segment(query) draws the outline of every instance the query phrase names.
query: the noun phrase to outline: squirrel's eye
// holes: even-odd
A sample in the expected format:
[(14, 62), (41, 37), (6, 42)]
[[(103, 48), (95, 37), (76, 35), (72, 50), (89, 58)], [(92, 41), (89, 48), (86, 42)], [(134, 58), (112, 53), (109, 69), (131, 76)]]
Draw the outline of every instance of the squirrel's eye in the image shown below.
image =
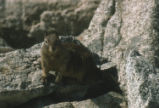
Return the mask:
[(48, 40), (45, 40), (44, 43), (45, 46), (48, 46)]
[(45, 44), (48, 44), (48, 42), (49, 41), (45, 40)]

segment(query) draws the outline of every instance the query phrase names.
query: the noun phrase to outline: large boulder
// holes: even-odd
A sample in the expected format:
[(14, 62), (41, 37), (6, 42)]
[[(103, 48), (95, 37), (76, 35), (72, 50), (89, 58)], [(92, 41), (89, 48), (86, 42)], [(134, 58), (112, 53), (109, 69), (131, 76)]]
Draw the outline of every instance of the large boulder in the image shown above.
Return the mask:
[(88, 30), (86, 30), (78, 37), (84, 45), (88, 47), (92, 52), (96, 53), (100, 56), (116, 64), (118, 72), (119, 81), (122, 88), (125, 92), (127, 88), (126, 85), (126, 78), (125, 76), (126, 72), (125, 70), (126, 58), (131, 49), (137, 49), (141, 55), (142, 54), (151, 63), (156, 67), (158, 67), (159, 59), (159, 42), (158, 37), (159, 33), (159, 29), (157, 25), (159, 24), (158, 16), (159, 2), (156, 0), (149, 1), (141, 0), (142, 1), (134, 0), (102, 0), (102, 1), (96, 11), (90, 23)]
[[(43, 86), (43, 85), (40, 81), (41, 72), (39, 68), (40, 66), (39, 62), (36, 60), (40, 57), (39, 54), (39, 44), (32, 49), (28, 50), (18, 50), (4, 54), (0, 54), (0, 97), (0, 107), (7, 108), (5, 107), (10, 107), (18, 105), (38, 96), (42, 96), (51, 93), (54, 89), (54, 85), (53, 85), (49, 87), (48, 88)], [(38, 47), (37, 51), (36, 49), (35, 51), (35, 47)]]

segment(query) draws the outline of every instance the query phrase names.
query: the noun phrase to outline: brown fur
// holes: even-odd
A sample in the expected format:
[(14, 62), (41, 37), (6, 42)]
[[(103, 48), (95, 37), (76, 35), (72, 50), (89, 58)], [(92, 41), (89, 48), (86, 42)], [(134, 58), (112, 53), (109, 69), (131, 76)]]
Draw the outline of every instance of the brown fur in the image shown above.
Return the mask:
[(84, 46), (78, 45), (72, 42), (71, 43), (65, 42), (61, 42), (57, 36), (53, 34), (46, 37), (45, 38), (43, 46), (42, 44), (41, 53), (41, 62), (43, 71), (42, 74), (43, 79), (46, 80), (49, 71), (52, 70), (56, 72), (57, 74), (55, 81), (56, 82), (60, 82), (63, 76), (64, 77), (76, 79), (78, 82), (89, 81), (95, 81), (101, 77), (99, 69), (96, 66), (94, 62), (92, 57), (92, 53), (86, 48)]

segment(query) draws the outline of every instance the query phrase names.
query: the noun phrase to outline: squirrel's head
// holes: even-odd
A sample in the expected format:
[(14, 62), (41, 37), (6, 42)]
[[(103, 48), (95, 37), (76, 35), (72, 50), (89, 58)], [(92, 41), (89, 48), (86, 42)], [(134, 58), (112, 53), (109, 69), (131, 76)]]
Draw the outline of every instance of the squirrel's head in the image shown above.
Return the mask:
[(52, 35), (49, 35), (44, 38), (44, 43), (43, 41), (42, 47), (46, 49), (44, 50), (48, 50), (49, 52), (53, 52), (57, 49), (55, 48), (60, 45), (60, 41), (58, 36), (54, 34), (50, 34)]

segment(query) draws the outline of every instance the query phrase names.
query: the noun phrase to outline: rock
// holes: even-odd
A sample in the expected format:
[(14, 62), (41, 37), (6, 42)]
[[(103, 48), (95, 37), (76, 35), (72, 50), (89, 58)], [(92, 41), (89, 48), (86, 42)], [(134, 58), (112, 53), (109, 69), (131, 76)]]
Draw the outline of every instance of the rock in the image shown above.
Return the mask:
[(53, 0), (55, 1), (49, 0), (33, 0), (35, 1), (27, 0), (1, 0), (0, 3), (0, 13), (1, 11), (0, 20), (0, 32), (2, 32), (2, 35), (5, 40), (13, 47), (18, 48), (27, 48), (38, 42), (41, 42), (46, 32), (56, 32), (60, 35), (77, 35), (87, 28), (96, 8), (100, 2), (100, 0)]
[(127, 108), (126, 106), (126, 102), (125, 102), (123, 97), (120, 95), (116, 93), (111, 92), (102, 96), (96, 97), (98, 98), (89, 99), (78, 102), (69, 102), (56, 104), (44, 107), (45, 108), (47, 107), (52, 108), (62, 107), (64, 104), (64, 108), (66, 106), (71, 106), (73, 108), (82, 108), (80, 107), (85, 108), (120, 108), (118, 107), (123, 108)]
[(6, 42), (5, 42), (3, 38), (0, 37), (0, 47), (3, 47), (8, 46)]
[(74, 102), (72, 103), (75, 108), (82, 108), (80, 107), (85, 108), (127, 108), (126, 103), (124, 100), (124, 98), (119, 94), (112, 92), (109, 93), (102, 96), (97, 97), (97, 98), (85, 100), (80, 102)]
[[(33, 49), (23, 50), (18, 50), (8, 53), (4, 54), (0, 54), (0, 97), (0, 107), (6, 108), (4, 107), (10, 107), (18, 105), (27, 101), (31, 99), (36, 97), (45, 95), (51, 93), (53, 90), (54, 92), (54, 85), (48, 87), (44, 87), (42, 83), (40, 82), (41, 72), (40, 67), (40, 63), (36, 64), (33, 63), (40, 57), (39, 55), (39, 46), (41, 45), (37, 45), (32, 48)], [(37, 48), (38, 46), (38, 49), (35, 48)]]
[(125, 72), (126, 58), (131, 49), (137, 49), (145, 58), (149, 60), (149, 62), (158, 67), (159, 59), (159, 54), (158, 56), (159, 48), (158, 36), (159, 34), (159, 29), (157, 25), (159, 24), (158, 20), (158, 10), (159, 2), (157, 2), (157, 0), (150, 1), (124, 0), (125, 1), (119, 0), (102, 0), (93, 17), (88, 28), (88, 30), (86, 30), (81, 34), (79, 35), (78, 39), (87, 47), (93, 52), (97, 54), (101, 57), (106, 59), (110, 62), (111, 62), (115, 63), (117, 68), (120, 85), (122, 89), (126, 92), (126, 76), (125, 78), (126, 73)]
[[(73, 86), (69, 86), (65, 87), (65, 86), (56, 85), (53, 83), (51, 83), (47, 86), (43, 85), (41, 81), (41, 67), (39, 62), (40, 54), (40, 44), (38, 44), (29, 49), (25, 49), (13, 51), (5, 54), (0, 54), (0, 102), (0, 107), (4, 107), (3, 108), (16, 106), (20, 104), (24, 103), (34, 98), (35, 98), (53, 93), (54, 91), (58, 92), (63, 98), (66, 94), (70, 94), (69, 97), (73, 96), (79, 98), (80, 98), (85, 95), (86, 90), (88, 86), (78, 86), (78, 85), (74, 87)], [(71, 92), (71, 91), (71, 90), (75, 92)]]
[(0, 53), (4, 53), (9, 52), (15, 50), (9, 46), (4, 40), (4, 38), (3, 40), (0, 36)]
[(117, 93), (111, 92), (107, 93), (109, 94), (105, 94), (102, 96), (100, 96), (96, 98), (83, 100), (82, 101), (78, 101), (64, 102), (57, 103), (48, 105), (43, 105), (45, 104), (40, 103), (40, 101), (35, 104), (30, 104), (26, 106), (22, 106), (25, 108), (30, 108), (30, 106), (33, 106), (35, 108), (40, 108), (38, 107), (43, 108), (127, 108), (126, 102), (124, 98), (124, 97)]
[(5, 5), (3, 4), (5, 4), (5, 0), (1, 0), (0, 3), (0, 14), (1, 12), (0, 18), (3, 18), (4, 16)]
[(117, 65), (112, 62), (108, 62), (108, 63), (103, 64), (100, 66), (101, 70), (107, 70), (111, 68), (115, 68), (116, 66)]
[(156, 71), (153, 65), (144, 57), (137, 52), (138, 51), (132, 50), (129, 55), (127, 59), (126, 68), (126, 75), (127, 87), (128, 95), (127, 93), (128, 100), (128, 104), (129, 108), (158, 108), (159, 106), (159, 85), (158, 87), (159, 79), (159, 73), (157, 72)]
[[(83, 43), (85, 45), (100, 56), (102, 56), (103, 48), (105, 46), (103, 41), (104, 41), (104, 34), (106, 27), (106, 25), (114, 13), (115, 9), (115, 0), (109, 0), (105, 1), (103, 0), (100, 4), (95, 13), (95, 14), (92, 19), (89, 26), (88, 30), (84, 32), (84, 33), (79, 36), (79, 41), (80, 39)], [(112, 30), (114, 30), (113, 28)]]
[[(18, 45), (21, 47), (29, 47), (36, 42), (40, 42), (47, 31), (47, 33), (56, 32), (61, 35), (76, 35), (81, 34), (77, 37), (81, 42), (81, 43), (90, 49), (96, 56), (98, 60), (95, 60), (103, 72), (114, 74), (113, 72), (117, 72), (118, 76), (112, 82), (118, 79), (120, 86), (128, 100), (128, 107), (133, 108), (159, 108), (158, 96), (159, 86), (158, 88), (159, 66), (159, 26), (158, 28), (159, 22), (158, 18), (159, 16), (159, 2), (155, 0), (148, 1), (148, 0), (104, 0), (101, 1), (87, 0), (74, 1), (70, 0), (52, 1), (48, 0), (38, 1), (40, 0), (32, 1), (5, 0), (7, 1), (2, 0), (0, 6), (0, 10), (3, 14), (0, 15), (0, 34), (8, 44), (14, 45)], [(82, 99), (90, 96), (101, 88), (102, 92), (108, 90), (107, 85), (89, 87), (87, 86), (82, 86), (82, 91), (79, 86), (58, 86), (53, 83), (47, 86), (49, 88), (44, 87), (39, 81), (41, 68), (39, 62), (38, 63), (40, 45), (39, 44), (29, 49), (23, 50), (18, 50), (0, 55), (0, 85), (2, 85), (0, 89), (0, 104), (2, 107), (6, 105), (5, 101), (11, 105), (19, 104), (38, 105), (36, 102), (42, 104), (43, 107), (51, 105), (53, 107), (60, 105), (67, 107), (73, 107), (76, 105), (72, 102), (67, 102), (63, 104), (59, 104), (54, 101), (50, 101), (52, 99), (57, 98), (57, 100), (68, 101), (75, 101), (75, 99)], [(40, 91), (40, 92), (33, 94), (29, 92), (35, 89)], [(88, 25), (91, 18), (92, 18), (88, 29), (81, 33)], [(93, 17), (92, 16), (99, 2), (100, 3)], [(18, 98), (21, 94), (25, 94), (22, 99)], [(107, 74), (103, 75), (107, 81), (108, 74)], [(68, 92), (64, 92), (65, 88), (69, 88)], [(34, 79), (32, 82), (33, 77), (38, 83), (34, 83)], [(36, 84), (40, 85), (41, 89), (37, 87)], [(89, 104), (83, 104), (78, 103), (80, 106)], [(89, 90), (94, 90), (95, 88), (99, 88), (92, 92)], [(31, 99), (36, 103), (30, 103)], [(47, 100), (51, 95), (53, 98), (49, 98), (49, 102)], [(35, 84), (36, 85), (30, 88), (29, 87)], [(16, 81), (20, 79), (20, 83)], [(3, 96), (4, 90), (6, 94)], [(5, 9), (3, 4), (6, 4)], [(17, 7), (20, 8), (17, 12)], [(25, 40), (25, 46), (23, 40)], [(28, 98), (24, 98), (25, 95)], [(46, 99), (46, 102), (42, 98)]]
[[(100, 3), (100, 4), (95, 13), (90, 23), (88, 30), (84, 31), (83, 33), (79, 35), (78, 39), (87, 47), (93, 52), (97, 54), (101, 57), (107, 60), (107, 62), (112, 62), (112, 64), (115, 64), (119, 75), (118, 76), (121, 84), (121, 87), (125, 88), (125, 80), (122, 79), (125, 78), (121, 75), (124, 74), (123, 70), (120, 69), (122, 69), (124, 64), (124, 60), (123, 55), (124, 55), (123, 50), (126, 46), (120, 45), (121, 39), (123, 39), (121, 33), (120, 35), (120, 31), (122, 24), (122, 9), (120, 8), (121, 6), (121, 1), (111, 0), (104, 1), (104, 0)], [(107, 63), (106, 62), (104, 63), (103, 61), (103, 64)], [(101, 70), (103, 67), (102, 65)], [(119, 77), (120, 75), (122, 78)]]

